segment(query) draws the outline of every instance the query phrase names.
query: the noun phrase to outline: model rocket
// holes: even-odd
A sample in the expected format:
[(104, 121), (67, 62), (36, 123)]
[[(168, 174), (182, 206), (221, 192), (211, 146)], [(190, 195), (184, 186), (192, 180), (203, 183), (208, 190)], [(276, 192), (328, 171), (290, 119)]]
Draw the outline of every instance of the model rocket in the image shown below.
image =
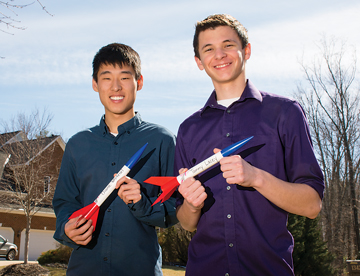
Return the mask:
[(222, 150), (215, 154), (181, 174), (176, 177), (151, 177), (144, 181), (145, 182), (150, 184), (157, 185), (161, 187), (162, 193), (152, 205), (154, 205), (160, 201), (163, 202), (170, 198), (170, 197), (174, 192), (180, 184), (188, 178), (193, 177), (206, 170), (216, 164), (224, 157), (228, 156), (237, 150), (244, 145), (254, 137), (252, 136), (231, 145)]
[(75, 218), (81, 215), (87, 219), (87, 220), (92, 219), (92, 224), (95, 229), (100, 207), (103, 203), (114, 190), (117, 182), (122, 177), (127, 175), (131, 169), (136, 163), (142, 154), (146, 147), (148, 143), (146, 143), (143, 147), (138, 150), (121, 169), (99, 195), (94, 202), (73, 213), (69, 218), (70, 219)]

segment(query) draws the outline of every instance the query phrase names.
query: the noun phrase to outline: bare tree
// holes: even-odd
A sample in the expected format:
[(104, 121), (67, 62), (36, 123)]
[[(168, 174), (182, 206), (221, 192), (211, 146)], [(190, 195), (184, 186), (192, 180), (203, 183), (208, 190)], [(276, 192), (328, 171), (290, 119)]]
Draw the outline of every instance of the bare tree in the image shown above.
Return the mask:
[[(23, 26), (19, 26), (18, 24), (22, 22), (20, 21), (15, 19), (18, 15), (17, 10), (25, 8), (35, 3), (35, 1), (27, 4), (17, 4), (17, 0), (10, 0), (6, 1), (0, 1), (0, 6), (3, 10), (0, 10), (0, 31), (9, 34), (14, 35), (8, 30), (13, 29), (25, 30), (26, 28)], [(52, 16), (47, 10), (45, 6), (39, 1), (41, 0), (36, 0), (36, 1), (46, 13)], [(5, 29), (3, 27), (4, 25)]]
[(28, 116), (24, 113), (20, 113), (12, 120), (10, 124), (3, 124), (5, 133), (15, 130), (19, 130), (24, 134), (22, 139), (15, 140), (8, 143), (1, 142), (1, 151), (6, 153), (10, 157), (8, 162), (4, 169), (3, 177), (1, 181), (2, 197), (2, 203), (5, 203), (12, 208), (23, 209), (26, 219), (24, 263), (28, 262), (29, 237), (32, 218), (40, 209), (47, 206), (51, 206), (51, 201), (54, 190), (49, 183), (56, 182), (59, 169), (55, 161), (54, 153), (56, 149), (56, 143), (53, 142), (59, 137), (55, 136), (46, 137), (44, 134), (53, 117), (45, 111), (41, 113), (37, 109)]
[[(35, 1), (27, 4), (17, 4), (17, 0), (9, 0), (7, 1), (0, 1), (0, 32), (2, 32), (10, 35), (14, 35), (15, 34), (11, 31), (16, 29), (20, 30), (24, 30), (27, 28), (21, 25), (20, 26), (21, 21), (16, 19), (19, 16), (17, 12), (19, 10), (27, 7), (35, 3)], [(45, 6), (39, 1), (41, 0), (35, 0), (48, 15), (53, 16), (53, 15), (49, 13)], [(6, 57), (0, 56), (0, 59), (4, 59)]]
[(360, 143), (359, 139), (360, 131), (360, 119), (359, 90), (355, 83), (356, 71), (356, 50), (349, 51), (345, 42), (334, 39), (328, 39), (324, 35), (319, 44), (320, 54), (314, 58), (313, 62), (306, 65), (302, 59), (301, 66), (305, 75), (305, 86), (298, 85), (297, 97), (304, 108), (307, 115), (319, 161), (324, 173), (326, 189), (321, 215), (322, 229), (330, 251), (336, 254), (339, 267), (343, 264), (343, 257), (352, 258), (359, 257), (360, 246), (358, 205), (359, 195), (359, 183)]

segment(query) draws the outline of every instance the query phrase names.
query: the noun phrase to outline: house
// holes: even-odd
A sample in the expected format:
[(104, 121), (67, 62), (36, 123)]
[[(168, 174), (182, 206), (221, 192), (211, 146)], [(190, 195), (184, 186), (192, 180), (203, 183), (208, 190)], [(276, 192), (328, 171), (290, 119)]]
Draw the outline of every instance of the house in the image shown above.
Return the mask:
[[(28, 140), (25, 134), (21, 131), (0, 134), (0, 234), (18, 246), (19, 252), (18, 259), (24, 259), (25, 231), (27, 224), (26, 210), (31, 210), (34, 214), (31, 221), (30, 239), (29, 248), (29, 260), (36, 260), (42, 252), (56, 248), (57, 243), (52, 237), (55, 231), (56, 219), (51, 203), (65, 147), (65, 143), (60, 136), (40, 137), (33, 140)], [(26, 207), (25, 202), (29, 202), (30, 207)]]

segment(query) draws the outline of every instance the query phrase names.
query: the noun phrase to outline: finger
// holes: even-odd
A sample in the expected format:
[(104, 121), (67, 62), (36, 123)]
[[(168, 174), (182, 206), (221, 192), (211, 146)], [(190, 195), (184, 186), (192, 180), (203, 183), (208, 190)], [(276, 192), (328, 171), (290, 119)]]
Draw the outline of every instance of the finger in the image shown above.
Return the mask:
[(136, 180), (126, 176), (124, 178), (124, 184), (130, 185), (133, 184), (138, 184), (138, 182)]
[(136, 181), (129, 184), (123, 185), (119, 188), (118, 195), (126, 204), (139, 202), (138, 201), (141, 199), (141, 194), (140, 183), (139, 185)]
[(116, 183), (115, 188), (118, 189), (126, 180), (126, 176), (124, 176), (120, 178)]
[(194, 179), (196, 178), (190, 177), (188, 178), (182, 182), (180, 186), (178, 187), (182, 187), (184, 190), (184, 188), (188, 188), (192, 186), (195, 182), (196, 180)]
[(188, 203), (196, 209), (202, 208), (204, 204), (205, 199), (207, 198), (207, 194), (203, 186), (200, 187), (186, 198), (185, 199)]
[(185, 168), (181, 168), (180, 170), (179, 168), (179, 174), (181, 174), (187, 171), (189, 169)]
[(189, 196), (195, 192), (199, 187), (203, 187), (202, 186), (200, 182), (201, 181), (197, 181), (193, 178), (190, 178), (186, 180), (179, 186), (179, 191), (183, 196), (185, 198)]
[(78, 215), (80, 216), (67, 220), (69, 221), (65, 224), (69, 227), (76, 228), (76, 225), (79, 220), (83, 219), (83, 215)]
[(68, 225), (65, 225), (65, 232), (68, 237), (75, 242), (77, 242), (85, 240), (88, 237), (84, 238), (83, 239), (83, 235), (89, 231), (89, 229), (91, 234), (93, 231), (92, 220), (88, 220), (90, 221), (86, 221), (84, 224), (77, 228), (72, 228), (70, 229), (66, 227)]
[(216, 148), (215, 147), (213, 151), (216, 155), (217, 152), (222, 151), (220, 149)]
[(82, 234), (86, 232), (92, 225), (92, 220), (90, 220), (92, 219), (88, 220), (84, 223), (83, 224), (79, 224), (78, 229), (77, 227), (77, 232), (80, 234)]
[(92, 238), (92, 234), (94, 230), (94, 228), (91, 224), (90, 227), (86, 229), (86, 231), (80, 234), (77, 234), (73, 239), (77, 244), (86, 245)]
[(141, 194), (130, 194), (126, 196), (125, 195), (124, 202), (127, 204), (132, 203), (136, 203), (141, 200), (141, 196), (142, 198)]
[(137, 185), (131, 188), (125, 189), (127, 188), (121, 189), (121, 194), (123, 198), (138, 196), (142, 193), (141, 192), (140, 187), (138, 187)]

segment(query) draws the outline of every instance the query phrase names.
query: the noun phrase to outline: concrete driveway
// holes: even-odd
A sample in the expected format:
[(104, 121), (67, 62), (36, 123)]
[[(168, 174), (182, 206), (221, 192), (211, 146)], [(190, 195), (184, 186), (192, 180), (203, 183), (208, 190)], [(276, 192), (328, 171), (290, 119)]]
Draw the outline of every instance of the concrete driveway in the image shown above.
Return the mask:
[[(0, 267), (7, 266), (14, 264), (22, 263), (25, 261), (21, 260), (17, 260), (11, 261), (7, 260), (4, 258), (5, 259), (0, 259)], [(28, 261), (28, 263), (39, 263), (36, 261)]]

